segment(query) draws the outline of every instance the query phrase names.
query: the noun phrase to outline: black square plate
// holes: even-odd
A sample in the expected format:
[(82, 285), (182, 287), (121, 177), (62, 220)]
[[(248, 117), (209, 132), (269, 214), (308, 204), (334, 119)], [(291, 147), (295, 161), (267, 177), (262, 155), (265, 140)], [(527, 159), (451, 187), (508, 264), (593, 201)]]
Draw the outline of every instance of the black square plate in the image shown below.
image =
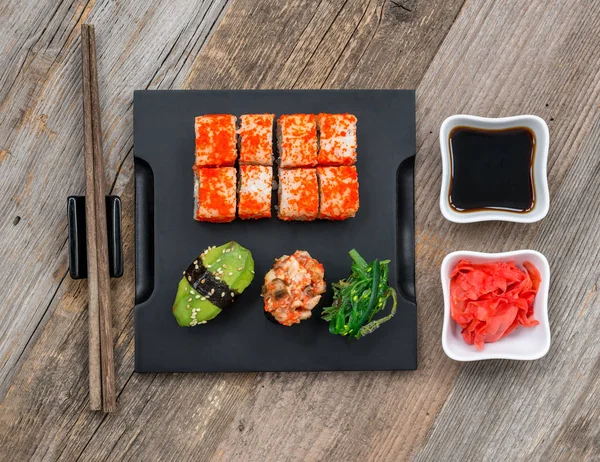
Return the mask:
[[(413, 174), (415, 146), (415, 91), (400, 90), (338, 91), (268, 91), (136, 91), (134, 97), (134, 136), (136, 163), (136, 263), (135, 368), (141, 372), (380, 370), (415, 369), (417, 364), (417, 324), (414, 288), (414, 241)], [(265, 112), (280, 114), (303, 113), (354, 113), (358, 119), (358, 169), (360, 188), (360, 210), (355, 218), (344, 221), (284, 222), (275, 218), (252, 221), (237, 220), (227, 224), (199, 223), (193, 220), (194, 116), (212, 113), (244, 114)], [(254, 254), (256, 275), (254, 281), (233, 305), (207, 324), (193, 328), (178, 327), (171, 310), (181, 273), (197, 255), (209, 245), (220, 245), (230, 240), (236, 240)], [(348, 276), (352, 262), (347, 252), (355, 247), (366, 260), (390, 259), (390, 284), (397, 288), (400, 296), (397, 315), (374, 333), (356, 341), (330, 334), (327, 323), (320, 318), (320, 307), (331, 303), (330, 283)], [(310, 319), (292, 327), (279, 326), (265, 319), (260, 291), (264, 275), (272, 266), (274, 259), (303, 248), (324, 265), (329, 289)]]

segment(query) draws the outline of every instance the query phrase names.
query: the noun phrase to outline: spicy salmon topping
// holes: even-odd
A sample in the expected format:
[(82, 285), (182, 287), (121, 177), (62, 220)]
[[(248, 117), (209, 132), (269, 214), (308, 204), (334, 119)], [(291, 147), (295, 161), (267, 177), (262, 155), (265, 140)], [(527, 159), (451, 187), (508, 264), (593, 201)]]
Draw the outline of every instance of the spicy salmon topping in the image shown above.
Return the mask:
[(273, 316), (278, 323), (287, 326), (298, 323), (311, 317), (312, 309), (317, 305), (326, 289), (323, 265), (311, 257), (307, 251), (297, 251), (290, 256), (285, 255), (275, 261), (274, 267), (266, 274), (262, 291), (265, 312)]

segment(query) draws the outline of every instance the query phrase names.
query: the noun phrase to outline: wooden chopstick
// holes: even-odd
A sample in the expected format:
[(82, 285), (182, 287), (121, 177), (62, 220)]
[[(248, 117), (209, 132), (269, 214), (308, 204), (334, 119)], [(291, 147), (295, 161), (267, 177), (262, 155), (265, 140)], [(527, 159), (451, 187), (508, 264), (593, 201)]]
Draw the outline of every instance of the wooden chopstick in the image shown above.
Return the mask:
[[(102, 147), (96, 51), (94, 27), (85, 23), (82, 27), (84, 106), (84, 131), (86, 162), (86, 230), (88, 234), (87, 248), (88, 252), (88, 264), (90, 332), (90, 401), (92, 409), (100, 409), (98, 401), (101, 392), (103, 412), (111, 412), (116, 410), (116, 402), (111, 304), (110, 299), (110, 286), (104, 167)], [(101, 379), (98, 381), (98, 358)], [(90, 265), (91, 259), (95, 263)]]
[(96, 231), (94, 168), (91, 89), (90, 74), (90, 56), (89, 52), (90, 34), (88, 26), (83, 25), (81, 30), (82, 44), (82, 67), (84, 130), (84, 142), (86, 189), (85, 201), (86, 205), (87, 264), (89, 300), (88, 305), (89, 331), (89, 384), (90, 406), (93, 411), (102, 409), (101, 394), (101, 373), (99, 321), (98, 270), (96, 247), (97, 238)]

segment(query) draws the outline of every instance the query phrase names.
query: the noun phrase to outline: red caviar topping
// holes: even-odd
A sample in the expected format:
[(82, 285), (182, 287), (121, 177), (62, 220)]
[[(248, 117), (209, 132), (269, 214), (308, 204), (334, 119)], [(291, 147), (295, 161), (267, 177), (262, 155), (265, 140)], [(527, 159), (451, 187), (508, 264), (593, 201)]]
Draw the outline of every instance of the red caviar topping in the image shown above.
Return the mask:
[(355, 163), (357, 143), (356, 136), (356, 126), (357, 120), (355, 116), (351, 114), (328, 114), (320, 113), (317, 118), (318, 124), (320, 131), (320, 146), (318, 158), (319, 165), (351, 165)]
[(309, 167), (317, 165), (317, 132), (316, 119), (315, 115), (309, 114), (296, 114), (292, 115), (282, 115), (278, 120), (280, 136), (279, 142), (281, 166), (286, 168), (297, 167)]
[(321, 218), (335, 220), (343, 220), (354, 216), (358, 210), (359, 206), (359, 195), (358, 176), (356, 167), (352, 166), (340, 166), (338, 167), (318, 167), (317, 170), (319, 178), (320, 188), (320, 211), (319, 215)]
[(241, 126), (239, 130), (240, 138), (240, 164), (272, 165), (272, 149), (273, 127), (274, 114), (250, 114), (241, 116)]
[(271, 166), (249, 165), (240, 165), (240, 185), (238, 211), (239, 217), (243, 219), (254, 219), (271, 217), (272, 170)]
[(200, 221), (223, 222), (227, 222), (231, 221), (235, 218), (236, 204), (236, 172), (234, 167), (225, 167), (223, 168), (195, 168), (198, 183), (196, 219)]
[(196, 117), (195, 122), (196, 144), (196, 159), (195, 166), (200, 167), (229, 166), (233, 166), (237, 157), (235, 124), (236, 122), (236, 117), (232, 115), (217, 114), (219, 115), (208, 115)]

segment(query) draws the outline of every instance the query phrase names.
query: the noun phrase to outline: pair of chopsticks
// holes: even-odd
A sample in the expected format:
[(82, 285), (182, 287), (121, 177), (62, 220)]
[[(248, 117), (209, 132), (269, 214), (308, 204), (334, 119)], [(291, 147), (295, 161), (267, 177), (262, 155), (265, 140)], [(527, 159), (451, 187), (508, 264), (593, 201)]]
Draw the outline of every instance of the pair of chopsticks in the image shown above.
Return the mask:
[(83, 95), (85, 169), (86, 179), (86, 221), (89, 303), (88, 307), (89, 319), (89, 389), (91, 409), (109, 412), (116, 410), (112, 321), (110, 297), (110, 285), (104, 167), (102, 147), (95, 35), (93, 25), (83, 24), (81, 30), (82, 46)]

